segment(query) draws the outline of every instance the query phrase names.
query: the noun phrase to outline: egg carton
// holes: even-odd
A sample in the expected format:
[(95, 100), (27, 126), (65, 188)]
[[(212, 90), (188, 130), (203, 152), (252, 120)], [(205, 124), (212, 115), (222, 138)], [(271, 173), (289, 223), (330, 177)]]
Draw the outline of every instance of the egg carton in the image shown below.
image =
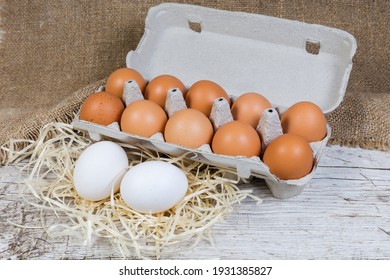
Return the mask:
[[(145, 32), (136, 50), (129, 52), (126, 58), (127, 67), (136, 69), (148, 80), (163, 74), (173, 75), (181, 80), (187, 88), (199, 80), (211, 80), (222, 86), (233, 100), (247, 92), (258, 92), (272, 102), (273, 106), (264, 112), (257, 128), (258, 133), (262, 136), (263, 148), (281, 133), (280, 116), (286, 108), (301, 100), (310, 101), (318, 105), (326, 114), (334, 110), (342, 101), (352, 67), (352, 59), (356, 50), (356, 41), (352, 35), (344, 31), (323, 26), (261, 15), (238, 12), (232, 12), (185, 4), (163, 3), (150, 9), (145, 22)], [(273, 175), (259, 157), (236, 157), (214, 154), (209, 145), (204, 145), (195, 150), (165, 142), (162, 133), (146, 138), (121, 132), (117, 123), (106, 127), (79, 120), (77, 116), (73, 122), (73, 128), (88, 131), (92, 139), (98, 141), (104, 136), (126, 143), (141, 145), (147, 148), (175, 156), (186, 154), (187, 158), (214, 166), (235, 170), (240, 178), (258, 177), (264, 180), (274, 196), (282, 199), (291, 197), (300, 193), (314, 176), (322, 153), (331, 135), (331, 128), (327, 124), (327, 135), (322, 141), (310, 143), (315, 160), (311, 173), (304, 177), (296, 180), (281, 180)], [(210, 117), (215, 129), (232, 119), (229, 109), (222, 98), (214, 101), (212, 113)], [(176, 110), (186, 108), (178, 89), (173, 89), (168, 93), (166, 110), (169, 116)], [(125, 85), (124, 103), (128, 104), (144, 97), (133, 80)]]
[[(184, 154), (192, 160), (202, 162), (210, 165), (222, 167), (236, 171), (239, 178), (250, 179), (252, 176), (264, 179), (274, 196), (278, 198), (287, 198), (299, 194), (311, 179), (317, 166), (321, 153), (329, 138), (331, 133), (330, 127), (327, 125), (327, 135), (322, 141), (310, 143), (313, 152), (314, 164), (312, 172), (306, 176), (297, 180), (281, 180), (272, 174), (264, 163), (260, 160), (260, 155), (249, 158), (241, 156), (235, 157), (216, 154), (213, 153), (210, 145), (205, 144), (195, 149), (188, 148), (178, 145), (165, 142), (164, 135), (159, 132), (147, 138), (127, 133), (121, 131), (119, 123), (115, 122), (109, 125), (104, 126), (81, 120), (77, 116), (73, 122), (74, 128), (88, 131), (91, 139), (95, 141), (100, 141), (103, 135), (124, 143), (139, 144), (149, 149), (169, 154), (175, 156), (180, 156)], [(262, 154), (265, 149), (272, 140), (283, 134), (280, 121), (280, 117), (287, 108), (278, 106), (266, 109), (263, 113), (256, 130), (261, 137), (262, 145)], [(213, 104), (210, 116), (210, 120), (215, 131), (224, 124), (233, 120), (229, 104), (225, 98), (216, 98)], [(165, 110), (169, 118), (177, 111), (187, 108), (182, 92), (178, 88), (174, 88), (168, 91)], [(127, 106), (133, 102), (144, 99), (140, 89), (134, 80), (130, 80), (125, 83), (123, 96), (123, 102)], [(105, 87), (101, 87), (96, 91), (103, 91)], [(236, 96), (230, 96), (233, 103)]]

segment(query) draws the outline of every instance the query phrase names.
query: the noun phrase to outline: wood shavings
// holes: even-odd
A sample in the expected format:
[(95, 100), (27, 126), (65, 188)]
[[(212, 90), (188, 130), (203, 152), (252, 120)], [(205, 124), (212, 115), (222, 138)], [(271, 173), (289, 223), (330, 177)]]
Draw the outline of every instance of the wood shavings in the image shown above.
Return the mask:
[[(73, 184), (73, 168), (78, 157), (92, 142), (85, 134), (74, 131), (71, 125), (63, 123), (50, 123), (43, 127), (36, 141), (27, 140), (26, 147), (21, 151), (13, 150), (11, 145), (7, 146), (10, 161), (19, 167), (20, 172), (28, 172), (28, 177), (20, 186), (25, 189), (21, 192), (21, 197), (28, 203), (41, 210), (42, 227), (52, 239), (63, 236), (77, 236), (83, 239), (86, 245), (99, 238), (106, 238), (116, 245), (124, 258), (136, 255), (140, 258), (160, 258), (162, 253), (178, 247), (173, 245), (187, 244), (179, 248), (187, 248), (188, 242), (194, 247), (200, 240), (205, 239), (212, 243), (211, 236), (211, 226), (220, 221), (230, 212), (234, 209), (234, 205), (249, 197), (261, 204), (261, 199), (252, 195), (250, 190), (240, 190), (237, 186), (238, 180), (227, 179), (225, 175), (233, 172), (189, 160), (183, 155), (179, 157), (173, 157), (139, 147), (128, 144), (118, 143), (125, 149), (129, 159), (129, 168), (141, 162), (152, 160), (159, 160), (168, 162), (176, 165), (186, 174), (189, 182), (188, 192), (182, 200), (176, 206), (165, 212), (154, 214), (139, 213), (128, 207), (118, 193), (112, 194), (110, 198), (94, 202), (85, 200), (78, 196)], [(57, 223), (47, 224), (42, 214), (47, 211), (52, 211), (58, 218)], [(26, 190), (35, 196), (35, 201), (27, 200), (23, 194)], [(30, 159), (27, 163), (21, 159)], [(16, 144), (24, 140), (16, 140)]]

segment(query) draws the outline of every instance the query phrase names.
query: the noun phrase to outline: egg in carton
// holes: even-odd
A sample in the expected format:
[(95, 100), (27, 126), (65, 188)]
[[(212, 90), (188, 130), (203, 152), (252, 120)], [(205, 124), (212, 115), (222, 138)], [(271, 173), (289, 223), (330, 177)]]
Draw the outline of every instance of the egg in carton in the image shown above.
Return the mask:
[[(96, 141), (100, 141), (103, 135), (125, 143), (140, 144), (148, 148), (172, 155), (178, 156), (185, 154), (192, 160), (229, 169), (237, 173), (240, 178), (248, 179), (253, 176), (264, 179), (274, 196), (282, 199), (297, 195), (301, 192), (313, 176), (323, 149), (329, 139), (331, 131), (329, 126), (327, 126), (327, 136), (321, 141), (309, 143), (313, 151), (314, 163), (312, 171), (306, 176), (302, 178), (294, 180), (282, 180), (278, 178), (270, 172), (268, 167), (261, 161), (260, 157), (263, 153), (265, 149), (274, 139), (283, 134), (280, 118), (283, 113), (287, 108), (274, 106), (264, 110), (256, 129), (257, 133), (260, 135), (262, 151), (260, 155), (249, 158), (243, 156), (235, 157), (217, 154), (213, 153), (210, 145), (205, 144), (195, 149), (191, 149), (178, 145), (165, 142), (163, 134), (159, 132), (148, 138), (143, 137), (121, 131), (119, 123), (114, 122), (106, 126), (104, 126), (81, 120), (77, 117), (73, 122), (74, 128), (88, 131), (92, 140)], [(225, 98), (218, 98), (214, 100), (210, 116), (210, 120), (215, 131), (226, 123), (233, 121), (233, 118), (229, 104)], [(173, 88), (168, 91), (166, 101), (165, 110), (169, 118), (180, 110), (187, 109), (187, 105), (179, 88)], [(125, 83), (122, 99), (127, 108), (131, 103), (145, 99), (135, 80), (130, 80)], [(97, 91), (103, 91), (105, 87), (101, 87)], [(236, 97), (231, 96), (232, 103)]]
[[(273, 107), (265, 110), (257, 128), (262, 140), (262, 150), (281, 133), (280, 118), (286, 108), (299, 101), (306, 100), (319, 105), (325, 114), (334, 110), (341, 102), (345, 93), (352, 65), (352, 59), (356, 50), (356, 41), (352, 35), (342, 30), (323, 26), (261, 15), (227, 11), (185, 4), (163, 3), (150, 9), (145, 21), (145, 32), (136, 49), (129, 52), (126, 58), (127, 67), (137, 69), (147, 81), (164, 73), (175, 76), (188, 86), (199, 80), (209, 79), (216, 82), (226, 89), (233, 100), (245, 92), (260, 92), (273, 103)], [(162, 134), (158, 133), (149, 138), (141, 137), (122, 132), (117, 124), (106, 127), (82, 121), (77, 118), (73, 122), (74, 128), (88, 131), (94, 140), (99, 140), (102, 134), (120, 142), (141, 145), (147, 148), (175, 156), (186, 154), (188, 158), (208, 164), (233, 170), (242, 178), (258, 177), (264, 179), (274, 196), (278, 198), (287, 198), (299, 194), (314, 176), (321, 154), (331, 135), (331, 130), (328, 124), (326, 137), (320, 141), (310, 143), (314, 158), (314, 164), (311, 172), (302, 178), (294, 180), (281, 180), (272, 174), (259, 157), (237, 157), (215, 154), (207, 144), (195, 149), (191, 149), (165, 142)], [(215, 100), (211, 119), (215, 128), (231, 120), (230, 112), (222, 100)], [(179, 109), (184, 109), (185, 104), (179, 95), (172, 92), (168, 97), (167, 112), (172, 112)], [(131, 95), (126, 98), (142, 98), (139, 91), (137, 95)]]

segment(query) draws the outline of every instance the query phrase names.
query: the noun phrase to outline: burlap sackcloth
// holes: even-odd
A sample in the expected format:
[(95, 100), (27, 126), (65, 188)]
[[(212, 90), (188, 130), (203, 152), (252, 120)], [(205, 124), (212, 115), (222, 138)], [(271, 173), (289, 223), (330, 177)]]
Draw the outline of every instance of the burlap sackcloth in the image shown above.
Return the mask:
[[(33, 138), (44, 123), (55, 121), (70, 121), (84, 98), (94, 91), (114, 69), (125, 66), (125, 58), (128, 51), (135, 49), (144, 31), (144, 21), (149, 8), (164, 1), (77, 1), (73, 0), (65, 1), (22, 1), (0, 0), (1, 28), (0, 40), (1, 58), (0, 73), (1, 77), (0, 96), (0, 145), (11, 139)], [(383, 0), (361, 1), (340, 1), (322, 0), (282, 1), (270, 0), (258, 1), (248, 0), (236, 1), (177, 1), (183, 3), (188, 3), (228, 10), (255, 13), (319, 24), (342, 29), (354, 35), (358, 43), (358, 47), (346, 95), (342, 104), (327, 117), (333, 132), (330, 143), (352, 146), (389, 150), (390, 146), (390, 47), (389, 43), (390, 33), (390, 1)]]

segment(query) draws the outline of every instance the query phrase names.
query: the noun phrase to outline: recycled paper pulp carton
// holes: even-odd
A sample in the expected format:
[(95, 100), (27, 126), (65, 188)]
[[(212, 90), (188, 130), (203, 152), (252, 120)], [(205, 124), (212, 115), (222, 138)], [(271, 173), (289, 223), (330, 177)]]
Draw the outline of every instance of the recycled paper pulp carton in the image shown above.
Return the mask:
[[(356, 50), (356, 41), (352, 35), (344, 31), (323, 26), (261, 15), (238, 12), (231, 12), (191, 5), (167, 3), (150, 8), (145, 23), (145, 32), (135, 51), (129, 52), (126, 58), (127, 67), (137, 69), (147, 81), (161, 74), (169, 74), (177, 77), (188, 87), (198, 80), (211, 80), (221, 85), (233, 100), (245, 92), (258, 92), (267, 98), (279, 112), (297, 102), (304, 100), (314, 102), (326, 113), (333, 111), (343, 99), (352, 66), (352, 59)], [(107, 136), (122, 142), (137, 144), (172, 155), (180, 155), (188, 152), (188, 158), (215, 166), (236, 170), (239, 176), (243, 178), (256, 177), (263, 178), (275, 197), (286, 198), (299, 194), (313, 177), (323, 150), (331, 134), (331, 130), (328, 125), (326, 139), (311, 144), (315, 158), (315, 162), (312, 172), (301, 179), (284, 181), (280, 180), (270, 173), (266, 165), (257, 157), (251, 158), (226, 156), (213, 154), (208, 146), (197, 149), (190, 149), (164, 142), (163, 136), (155, 135), (148, 139), (116, 130), (112, 128), (81, 121), (76, 118), (73, 123), (75, 128), (88, 131), (93, 139), (99, 140), (101, 136)]]

